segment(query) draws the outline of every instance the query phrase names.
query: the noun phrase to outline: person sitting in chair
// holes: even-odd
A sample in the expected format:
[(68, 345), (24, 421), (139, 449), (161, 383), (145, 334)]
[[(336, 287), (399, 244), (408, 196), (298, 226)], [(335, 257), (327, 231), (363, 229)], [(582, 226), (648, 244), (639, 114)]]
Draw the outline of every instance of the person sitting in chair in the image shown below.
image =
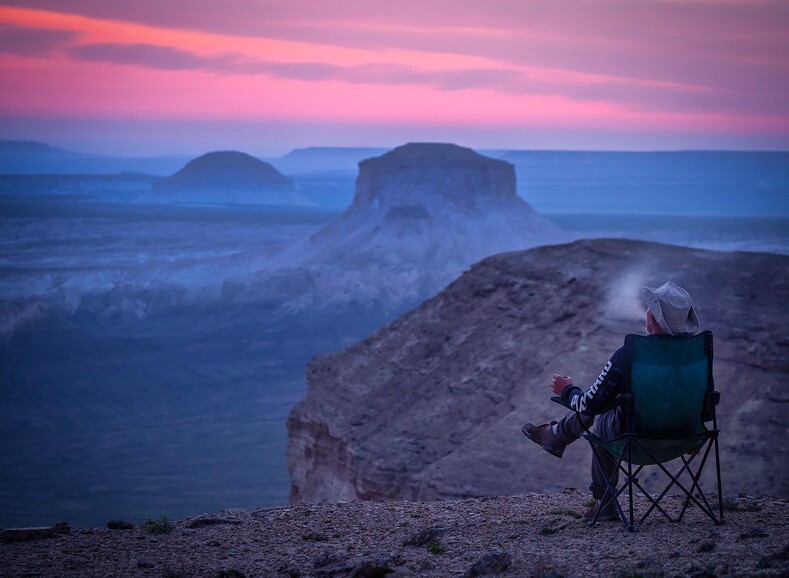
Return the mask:
[[(564, 399), (571, 409), (561, 420), (541, 425), (525, 424), (521, 430), (527, 438), (538, 444), (549, 453), (561, 459), (566, 446), (576, 440), (594, 424), (594, 433), (603, 440), (611, 440), (623, 433), (624, 426), (621, 406), (609, 410), (614, 399), (627, 388), (624, 366), (625, 347), (621, 347), (611, 357), (594, 383), (585, 391), (574, 385), (572, 377), (554, 374), (550, 383), (551, 390)], [(650, 335), (689, 336), (700, 332), (700, 323), (689, 294), (673, 282), (668, 282), (654, 290), (643, 286), (641, 292), (646, 304), (646, 332)], [(607, 521), (620, 520), (610, 495), (603, 504), (606, 491), (606, 476), (616, 485), (618, 470), (615, 459), (605, 451), (599, 451), (597, 460), (592, 459), (592, 481), (590, 488), (596, 503), (585, 513), (584, 520), (589, 522), (597, 515), (597, 521)]]

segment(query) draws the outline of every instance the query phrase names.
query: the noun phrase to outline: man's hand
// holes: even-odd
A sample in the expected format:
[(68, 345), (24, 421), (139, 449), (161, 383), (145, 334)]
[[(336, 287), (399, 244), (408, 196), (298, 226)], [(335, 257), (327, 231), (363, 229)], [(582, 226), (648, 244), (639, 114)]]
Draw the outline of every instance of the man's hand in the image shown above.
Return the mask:
[(557, 395), (561, 395), (565, 388), (573, 383), (573, 378), (568, 376), (558, 375), (560, 374), (554, 374), (551, 379), (550, 386), (553, 392)]

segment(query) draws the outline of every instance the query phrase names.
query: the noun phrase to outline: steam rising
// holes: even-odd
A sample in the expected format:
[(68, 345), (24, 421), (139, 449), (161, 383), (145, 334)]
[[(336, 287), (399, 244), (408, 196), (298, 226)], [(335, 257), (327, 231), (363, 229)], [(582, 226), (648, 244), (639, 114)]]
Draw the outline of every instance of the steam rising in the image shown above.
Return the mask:
[(605, 310), (605, 316), (614, 320), (631, 321), (644, 320), (645, 306), (642, 299), (640, 288), (648, 283), (646, 282), (651, 272), (646, 264), (640, 263), (628, 269), (608, 286)]

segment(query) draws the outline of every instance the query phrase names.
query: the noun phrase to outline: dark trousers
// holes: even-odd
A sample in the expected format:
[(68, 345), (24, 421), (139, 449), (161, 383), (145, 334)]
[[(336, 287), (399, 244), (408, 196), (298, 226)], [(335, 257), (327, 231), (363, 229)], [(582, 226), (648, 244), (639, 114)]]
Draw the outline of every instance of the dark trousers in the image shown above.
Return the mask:
[[(620, 409), (618, 408), (603, 413), (595, 417), (582, 415), (570, 410), (559, 422), (557, 430), (563, 441), (568, 444), (580, 438), (581, 434), (594, 425), (593, 433), (603, 440), (611, 440), (622, 434), (623, 422)], [(590, 489), (594, 498), (598, 500), (602, 499), (607, 489), (606, 479), (610, 479), (613, 486), (616, 487), (619, 472), (614, 457), (603, 449), (596, 450), (597, 458), (593, 456), (591, 472), (592, 478)]]

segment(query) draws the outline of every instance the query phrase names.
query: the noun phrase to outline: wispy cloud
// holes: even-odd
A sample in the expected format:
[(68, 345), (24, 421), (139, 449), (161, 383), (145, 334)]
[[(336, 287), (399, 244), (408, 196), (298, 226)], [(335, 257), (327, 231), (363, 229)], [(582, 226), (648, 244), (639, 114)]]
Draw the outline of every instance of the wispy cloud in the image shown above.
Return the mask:
[(262, 75), (274, 78), (312, 82), (335, 81), (353, 84), (367, 84), (391, 86), (425, 86), (444, 91), (475, 89), (490, 90), (512, 95), (561, 95), (579, 101), (613, 101), (652, 109), (676, 98), (676, 94), (697, 93), (699, 101), (709, 98), (708, 90), (702, 86), (660, 82), (629, 78), (575, 73), (571, 71), (496, 65), (492, 60), (489, 67), (474, 66), (457, 68), (419, 67), (388, 62), (370, 63), (347, 66), (318, 61), (296, 62), (270, 61), (255, 59), (240, 53), (202, 54), (165, 45), (106, 43), (75, 45), (67, 52), (77, 60), (139, 66), (159, 70), (204, 71), (225, 75)]
[[(0, 0), (0, 51), (7, 55), (0, 67), (8, 81), (0, 94), (0, 105), (6, 110), (36, 111), (63, 105), (63, 110), (103, 110), (109, 115), (128, 109), (143, 118), (150, 106), (162, 112), (215, 118), (269, 114), (272, 118), (357, 119), (360, 124), (443, 117), (476, 123), (509, 121), (560, 127), (608, 126), (644, 130), (664, 127), (666, 118), (688, 131), (722, 127), (772, 127), (775, 134), (789, 124), (789, 43), (789, 3), (784, 0), (584, 0), (571, 3), (536, 0), (447, 0), (383, 2), (364, 0), (236, 0), (228, 5), (211, 0), (137, 0), (128, 3), (97, 0)], [(42, 97), (53, 89), (61, 96), (60, 101)], [(201, 95), (182, 104), (186, 93)]]
[(56, 49), (65, 45), (77, 37), (77, 34), (71, 31), (22, 27), (6, 23), (0, 23), (0, 53), (11, 54), (22, 56), (48, 56)]
[(73, 46), (67, 52), (76, 59), (86, 61), (111, 63), (123, 65), (138, 65), (150, 68), (165, 70), (209, 70), (219, 72), (233, 72), (238, 65), (239, 57), (232, 55), (202, 56), (193, 52), (169, 46), (140, 43), (131, 44), (119, 43), (95, 43)]

